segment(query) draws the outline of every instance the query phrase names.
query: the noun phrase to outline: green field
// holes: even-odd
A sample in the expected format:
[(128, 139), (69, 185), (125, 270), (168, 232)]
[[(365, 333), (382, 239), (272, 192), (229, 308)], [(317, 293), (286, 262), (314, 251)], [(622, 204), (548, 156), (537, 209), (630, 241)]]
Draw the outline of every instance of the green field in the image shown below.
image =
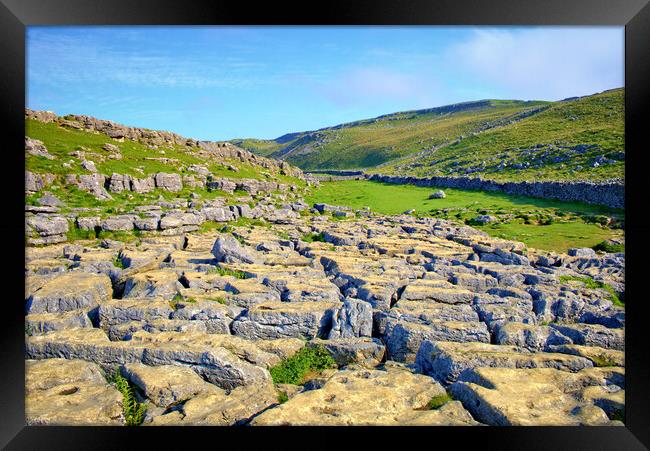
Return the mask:
[[(584, 204), (514, 196), (499, 193), (445, 189), (446, 199), (427, 199), (435, 189), (405, 185), (396, 185), (365, 181), (352, 181), (323, 182), (306, 197), (309, 203), (323, 202), (334, 205), (343, 205), (358, 209), (369, 207), (372, 211), (383, 214), (399, 214), (414, 208), (418, 215), (438, 217), (461, 223), (471, 223), (471, 219), (481, 214), (488, 214), (499, 218), (498, 223), (481, 226), (473, 225), (493, 236), (524, 242), (528, 247), (564, 252), (571, 247), (591, 247), (607, 239), (622, 237), (621, 223), (623, 216), (622, 210)], [(610, 227), (600, 224), (610, 222)]]

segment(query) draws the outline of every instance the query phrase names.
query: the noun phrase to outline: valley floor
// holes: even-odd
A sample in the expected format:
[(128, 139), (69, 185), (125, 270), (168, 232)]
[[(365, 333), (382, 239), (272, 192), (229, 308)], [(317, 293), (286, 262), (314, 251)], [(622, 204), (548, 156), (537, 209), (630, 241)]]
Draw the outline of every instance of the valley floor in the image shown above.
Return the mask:
[[(309, 202), (320, 202), (348, 206), (355, 209), (368, 208), (372, 211), (383, 214), (399, 214), (409, 210), (415, 210), (413, 215), (438, 217), (477, 227), (495, 237), (520, 241), (533, 248), (563, 252), (573, 247), (592, 247), (606, 240), (621, 242), (616, 251), (624, 250), (624, 234), (622, 229), (623, 211), (601, 206), (524, 197), (512, 196), (503, 193), (444, 189), (446, 197), (441, 199), (428, 199), (437, 188), (387, 184), (362, 180), (348, 180), (344, 181), (323, 182), (306, 197)], [(481, 215), (491, 216), (497, 220), (484, 224), (475, 223), (473, 219)]]

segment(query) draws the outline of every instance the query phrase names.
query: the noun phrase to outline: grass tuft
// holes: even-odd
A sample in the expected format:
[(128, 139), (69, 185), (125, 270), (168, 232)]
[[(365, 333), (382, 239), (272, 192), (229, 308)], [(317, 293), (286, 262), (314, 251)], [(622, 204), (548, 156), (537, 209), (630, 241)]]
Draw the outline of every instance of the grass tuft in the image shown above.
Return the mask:
[(446, 393), (442, 395), (435, 396), (428, 402), (427, 406), (428, 410), (434, 410), (438, 409), (444, 405), (448, 402), (453, 400), (453, 398), (447, 393)]
[(279, 384), (288, 384), (301, 385), (307, 382), (303, 379), (308, 375), (331, 368), (336, 368), (337, 366), (334, 360), (325, 348), (321, 346), (315, 347), (305, 347), (292, 356), (270, 369), (270, 372), (274, 383)]
[(302, 241), (309, 242), (307, 243), (320, 242), (326, 242), (325, 239), (323, 232), (319, 233), (312, 232), (312, 233), (307, 234), (302, 237)]

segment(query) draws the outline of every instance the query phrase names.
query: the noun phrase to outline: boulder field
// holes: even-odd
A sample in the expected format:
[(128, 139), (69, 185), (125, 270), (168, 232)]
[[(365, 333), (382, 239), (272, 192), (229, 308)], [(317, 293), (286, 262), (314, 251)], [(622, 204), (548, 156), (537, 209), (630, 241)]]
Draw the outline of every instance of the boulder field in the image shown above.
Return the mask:
[[(215, 206), (196, 209), (149, 210), (156, 214), (77, 220), (79, 227), (146, 231), (134, 241), (94, 240), (58, 243), (44, 238), (64, 236), (69, 221), (41, 211), (27, 217), (28, 226), (39, 235), (41, 246), (26, 248), (25, 338), (27, 423), (34, 424), (126, 425), (127, 402), (111, 376), (116, 373), (130, 384), (137, 401), (147, 406), (141, 425), (621, 425), (624, 412), (625, 309), (619, 299), (624, 299), (624, 255), (574, 251), (571, 255), (549, 254), (526, 248), (522, 243), (493, 238), (476, 229), (433, 218), (418, 218), (410, 215), (380, 216), (364, 211), (356, 212), (320, 204), (312, 209), (298, 202), (285, 208), (260, 205), (252, 208)], [(330, 354), (336, 367), (308, 374), (299, 385), (274, 382), (273, 369), (312, 346)], [(257, 223), (199, 230), (198, 224), (255, 216)], [(602, 283), (596, 285), (581, 283), (587, 276)], [(155, 178), (154, 185), (168, 183)]]

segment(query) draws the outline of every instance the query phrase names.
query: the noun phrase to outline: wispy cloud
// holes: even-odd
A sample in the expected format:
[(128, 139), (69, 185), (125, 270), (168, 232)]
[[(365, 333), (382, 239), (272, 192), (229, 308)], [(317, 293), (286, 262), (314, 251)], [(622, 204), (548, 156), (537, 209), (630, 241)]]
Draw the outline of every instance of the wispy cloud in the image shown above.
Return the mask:
[(253, 83), (258, 84), (264, 82), (263, 78), (242, 74), (242, 70), (253, 69), (257, 72), (262, 72), (264, 64), (257, 61), (248, 61), (241, 58), (226, 57), (205, 61), (208, 55), (179, 57), (178, 54), (171, 56), (161, 52), (143, 54), (141, 48), (135, 47), (131, 50), (116, 49), (105, 43), (90, 42), (63, 35), (50, 35), (42, 36), (38, 34), (30, 40), (28, 52), (28, 76), (32, 81), (45, 84), (51, 84), (89, 82), (115, 82), (132, 86), (149, 86), (192, 88), (225, 87), (240, 87)]
[(447, 51), (447, 62), (460, 70), (474, 72), (474, 79), (503, 86), (510, 93), (521, 98), (532, 98), (559, 99), (570, 96), (588, 94), (602, 90), (623, 85), (623, 29), (619, 27), (606, 29), (573, 28), (538, 28), (527, 30), (476, 30), (468, 40), (452, 46)]

